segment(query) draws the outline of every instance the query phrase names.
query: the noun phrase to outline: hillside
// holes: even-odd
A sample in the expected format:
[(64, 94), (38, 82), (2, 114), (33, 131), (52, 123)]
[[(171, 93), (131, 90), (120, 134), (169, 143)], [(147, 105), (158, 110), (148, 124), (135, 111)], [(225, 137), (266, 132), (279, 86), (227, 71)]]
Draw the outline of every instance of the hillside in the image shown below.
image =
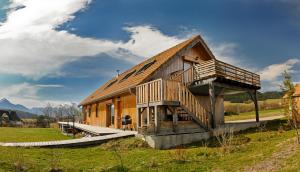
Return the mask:
[[(265, 93), (258, 92), (258, 100), (261, 101), (269, 99), (281, 99), (284, 93), (280, 91), (272, 91), (268, 92), (263, 92)], [(239, 94), (233, 95), (229, 95), (225, 96), (224, 100), (227, 101), (229, 101), (233, 103), (242, 103), (246, 101), (250, 100), (250, 96), (246, 93), (241, 93)]]

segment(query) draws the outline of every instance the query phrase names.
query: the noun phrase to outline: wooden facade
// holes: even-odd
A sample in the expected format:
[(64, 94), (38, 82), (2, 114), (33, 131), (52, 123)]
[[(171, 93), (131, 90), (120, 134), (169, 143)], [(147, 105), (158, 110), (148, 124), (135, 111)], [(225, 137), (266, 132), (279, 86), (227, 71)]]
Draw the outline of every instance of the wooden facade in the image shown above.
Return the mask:
[(248, 92), (251, 96), (256, 108), (256, 118), (259, 122), (256, 92), (260, 87), (260, 79), (259, 75), (253, 73), (218, 60), (213, 55), (200, 36), (196, 36), (161, 53), (141, 63), (109, 81), (98, 89), (83, 101), (81, 103), (84, 113), (84, 123), (92, 125), (96, 125), (105, 127), (124, 128), (122, 124), (122, 117), (131, 116), (132, 123), (126, 127), (129, 129), (137, 130), (141, 133), (150, 134), (164, 134), (183, 133), (207, 131), (224, 123), (224, 108), (223, 101), (224, 95), (242, 92)]

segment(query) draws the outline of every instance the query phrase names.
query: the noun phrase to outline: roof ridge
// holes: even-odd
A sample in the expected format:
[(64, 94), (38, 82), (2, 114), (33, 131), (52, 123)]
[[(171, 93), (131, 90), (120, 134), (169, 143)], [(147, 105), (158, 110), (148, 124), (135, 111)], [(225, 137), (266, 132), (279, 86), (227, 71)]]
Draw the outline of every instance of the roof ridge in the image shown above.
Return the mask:
[[(192, 37), (167, 49), (151, 57), (146, 59), (141, 62), (120, 74), (118, 77), (114, 77), (109, 80), (103, 84), (98, 88), (90, 95), (81, 102), (80, 105), (83, 105), (91, 103), (103, 99), (103, 97), (107, 98), (108, 96), (113, 94), (132, 87), (135, 85), (137, 85), (142, 82), (148, 77), (153, 75), (153, 73), (180, 51), (184, 48), (185, 48), (196, 40), (201, 39), (200, 35), (196, 35)], [(152, 65), (152, 68), (156, 68), (154, 69), (149, 70), (151, 67), (143, 72), (137, 75), (128, 77), (127, 79), (121, 82), (117, 82), (111, 85), (110, 87), (106, 88), (108, 84), (114, 81), (115, 79), (120, 80), (126, 76), (129, 72), (133, 70), (137, 70), (138, 71), (148, 61), (152, 59), (154, 59), (158, 61)], [(119, 87), (115, 86), (119, 84)]]

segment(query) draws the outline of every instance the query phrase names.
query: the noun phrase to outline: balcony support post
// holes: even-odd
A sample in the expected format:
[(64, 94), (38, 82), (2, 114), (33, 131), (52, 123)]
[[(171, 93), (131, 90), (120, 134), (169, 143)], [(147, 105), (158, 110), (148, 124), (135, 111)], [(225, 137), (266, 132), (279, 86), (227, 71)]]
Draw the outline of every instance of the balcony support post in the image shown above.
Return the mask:
[(215, 105), (216, 101), (215, 94), (214, 84), (215, 83), (211, 82), (207, 85), (209, 85), (209, 89), (210, 105), (210, 113), (209, 118), (210, 124), (212, 128), (215, 128)]
[(155, 124), (155, 133), (158, 133), (159, 129), (159, 125), (158, 112), (158, 106), (156, 106), (158, 105), (154, 106), (154, 114), (155, 120), (154, 118), (155, 122), (154, 120)]
[(259, 110), (258, 103), (257, 94), (257, 90), (253, 90), (255, 91), (250, 91), (247, 93), (251, 96), (250, 97), (252, 100), (254, 104), (255, 108), (256, 122), (259, 122)]

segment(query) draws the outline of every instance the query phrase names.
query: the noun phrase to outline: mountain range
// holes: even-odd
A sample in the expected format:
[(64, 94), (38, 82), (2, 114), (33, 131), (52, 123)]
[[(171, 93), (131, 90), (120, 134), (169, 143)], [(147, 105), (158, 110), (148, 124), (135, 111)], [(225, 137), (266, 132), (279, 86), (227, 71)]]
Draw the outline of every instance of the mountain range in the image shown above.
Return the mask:
[(11, 103), (8, 99), (4, 98), (3, 97), (0, 101), (0, 109), (14, 110), (18, 112), (16, 113), (22, 118), (29, 118), (33, 116), (39, 115), (43, 114), (42, 113), (43, 108), (39, 107), (28, 108), (23, 105), (19, 104), (15, 104)]

